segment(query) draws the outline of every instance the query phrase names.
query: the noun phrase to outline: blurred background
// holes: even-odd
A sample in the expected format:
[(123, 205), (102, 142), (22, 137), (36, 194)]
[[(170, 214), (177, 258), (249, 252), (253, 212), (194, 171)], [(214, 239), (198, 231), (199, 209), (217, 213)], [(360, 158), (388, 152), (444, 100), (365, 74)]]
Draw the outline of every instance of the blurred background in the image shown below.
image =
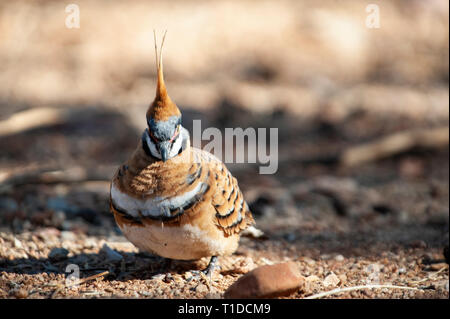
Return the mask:
[[(52, 247), (66, 247), (72, 259), (88, 251), (97, 252), (104, 241), (125, 241), (109, 212), (109, 181), (115, 170), (134, 150), (146, 124), (145, 111), (154, 97), (155, 81), (153, 30), (168, 30), (164, 50), (164, 71), (169, 94), (183, 112), (183, 125), (191, 131), (193, 119), (202, 119), (202, 127), (279, 128), (279, 161), (277, 174), (260, 176), (257, 163), (227, 165), (238, 180), (257, 222), (269, 239), (263, 242), (244, 241), (241, 254), (252, 256), (256, 264), (287, 257), (297, 260), (306, 273), (318, 271), (317, 276), (325, 278), (329, 269), (346, 274), (348, 283), (360, 283), (357, 273), (349, 276), (355, 263), (375, 263), (387, 268), (386, 280), (402, 282), (408, 278), (423, 279), (433, 265), (440, 263), (449, 239), (449, 168), (448, 139), (449, 105), (449, 3), (443, 0), (415, 1), (372, 1), (379, 6), (380, 28), (366, 28), (367, 1), (108, 1), (75, 1), (80, 10), (80, 29), (65, 27), (67, 2), (38, 0), (32, 1), (0, 1), (0, 291), (3, 297), (10, 295), (12, 276), (52, 273), (62, 277), (63, 264), (46, 259)], [(442, 285), (424, 295), (430, 297), (448, 297), (448, 267)]]

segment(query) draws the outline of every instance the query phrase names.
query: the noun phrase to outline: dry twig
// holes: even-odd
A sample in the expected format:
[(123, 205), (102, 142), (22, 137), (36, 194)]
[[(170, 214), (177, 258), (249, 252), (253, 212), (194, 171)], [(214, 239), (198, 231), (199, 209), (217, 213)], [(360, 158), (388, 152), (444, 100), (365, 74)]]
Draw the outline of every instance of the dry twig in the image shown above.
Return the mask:
[(360, 290), (365, 289), (373, 289), (378, 288), (378, 289), (382, 288), (393, 289), (416, 290), (416, 291), (420, 290), (420, 289), (412, 287), (403, 286), (387, 285), (361, 285), (359, 286), (348, 287), (342, 288), (338, 288), (333, 290), (320, 293), (310, 296), (304, 298), (307, 299), (317, 299), (328, 296), (344, 292)]
[(109, 271), (104, 271), (104, 272), (80, 279), (68, 285), (65, 285), (66, 288), (68, 288), (72, 287), (76, 285), (79, 285), (88, 281), (95, 279), (99, 277), (105, 276), (109, 274)]
[(340, 163), (344, 166), (349, 167), (358, 165), (365, 162), (373, 161), (395, 155), (412, 149), (417, 147), (430, 148), (438, 148), (446, 146), (449, 144), (449, 126), (436, 128), (413, 130), (396, 133), (366, 144), (355, 146), (345, 150), (343, 152), (340, 156)]
[(69, 119), (71, 114), (71, 110), (60, 108), (54, 108), (45, 107), (41, 108), (35, 108), (16, 113), (4, 120), (0, 121), (0, 137), (18, 133), (24, 131), (41, 127), (54, 125), (63, 123)]
[(7, 189), (29, 184), (63, 184), (78, 183), (90, 181), (109, 181), (114, 171), (115, 167), (109, 166), (105, 166), (103, 167), (97, 167), (93, 169), (88, 169), (81, 167), (74, 167), (67, 169), (48, 169), (43, 168), (26, 172), (22, 172), (19, 174), (13, 174), (9, 173), (0, 175), (0, 193), (3, 189)]
[(449, 267), (444, 267), (439, 270), (433, 273), (432, 273), (428, 276), (427, 277), (420, 280), (414, 281), (412, 281), (409, 283), (416, 284), (425, 282), (429, 280), (433, 280), (437, 278), (435, 277), (442, 272), (449, 269), (447, 268)]
[(44, 285), (44, 287), (49, 286), (55, 286), (57, 287), (51, 294), (49, 298), (51, 299), (55, 298), (56, 295), (64, 289), (66, 288), (70, 288), (81, 284), (99, 277), (105, 276), (109, 274), (109, 271), (105, 271), (91, 276), (77, 280), (76, 280), (70, 284), (60, 284), (62, 283), (54, 284), (50, 284)]

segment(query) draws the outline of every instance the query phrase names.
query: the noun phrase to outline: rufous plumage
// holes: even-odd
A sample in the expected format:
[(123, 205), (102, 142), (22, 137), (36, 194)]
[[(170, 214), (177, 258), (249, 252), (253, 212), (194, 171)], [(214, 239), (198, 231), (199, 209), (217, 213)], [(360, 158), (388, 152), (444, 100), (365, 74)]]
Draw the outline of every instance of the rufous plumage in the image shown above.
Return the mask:
[(111, 182), (110, 197), (110, 208), (119, 227), (127, 239), (140, 249), (166, 258), (182, 260), (194, 260), (206, 257), (212, 257), (207, 272), (211, 270), (217, 256), (229, 255), (236, 251), (241, 232), (255, 222), (236, 180), (221, 161), (210, 153), (190, 146), (189, 132), (181, 126), (181, 111), (168, 95), (163, 76), (162, 51), (165, 37), (165, 33), (160, 48), (159, 59), (155, 41), (157, 72), (157, 82), (156, 95), (146, 114), (148, 128), (144, 131), (135, 151), (127, 161), (118, 168)]

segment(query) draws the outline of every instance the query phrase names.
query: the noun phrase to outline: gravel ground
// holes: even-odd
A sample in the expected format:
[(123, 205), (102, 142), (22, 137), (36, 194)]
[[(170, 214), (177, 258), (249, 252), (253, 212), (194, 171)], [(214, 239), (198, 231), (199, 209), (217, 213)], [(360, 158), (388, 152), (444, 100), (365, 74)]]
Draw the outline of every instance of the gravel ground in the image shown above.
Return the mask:
[[(444, 249), (448, 249), (448, 182), (435, 180), (430, 186), (426, 180), (412, 182), (394, 178), (374, 186), (366, 186), (352, 178), (320, 175), (304, 181), (279, 186), (279, 193), (269, 192), (273, 188), (267, 178), (246, 191), (258, 225), (265, 233), (265, 237), (257, 239), (244, 237), (236, 254), (218, 259), (222, 268), (209, 279), (193, 277), (192, 270), (199, 270), (206, 266), (207, 260), (192, 262), (167, 260), (140, 252), (121, 235), (107, 209), (108, 182), (77, 183), (70, 185), (29, 185), (14, 191), (11, 197), (2, 196), (2, 205), (22, 207), (21, 211), (13, 211), (3, 219), (0, 235), (0, 295), (4, 298), (221, 298), (225, 290), (241, 276), (258, 266), (291, 260), (296, 262), (307, 283), (288, 298), (301, 298), (338, 288), (375, 284), (414, 287), (418, 290), (382, 289), (365, 289), (326, 296), (330, 298), (448, 298), (448, 256), (444, 257)], [(81, 279), (107, 272), (71, 288), (63, 287), (73, 270), (70, 265), (77, 265)], [(336, 210), (335, 198), (313, 191), (325, 183), (340, 199), (341, 210)], [(374, 166), (376, 170), (385, 170), (389, 163)], [(441, 153), (435, 160), (449, 156)], [(26, 201), (20, 199), (19, 194), (26, 197)], [(245, 172), (240, 178), (245, 181)]]
[[(423, 243), (418, 243), (410, 248), (397, 248), (394, 252), (386, 250), (378, 256), (346, 256), (339, 254), (316, 254), (310, 252), (311, 257), (300, 255), (297, 247), (286, 242), (274, 242), (268, 241), (256, 242), (246, 238), (235, 256), (220, 258), (221, 269), (210, 278), (195, 278), (190, 270), (199, 269), (205, 266), (207, 261), (192, 262), (172, 261), (169, 265), (159, 257), (139, 253), (132, 245), (117, 238), (107, 240), (66, 231), (60, 232), (53, 228), (44, 228), (35, 232), (27, 232), (17, 236), (1, 233), (2, 257), (0, 284), (0, 297), (5, 298), (221, 298), (224, 291), (243, 274), (258, 266), (291, 260), (295, 260), (306, 280), (306, 285), (296, 293), (292, 294), (289, 298), (301, 298), (333, 289), (361, 285), (379, 284), (414, 287), (418, 290), (402, 290), (389, 288), (360, 290), (333, 295), (328, 297), (351, 298), (448, 298), (448, 266), (440, 249), (428, 249), (423, 247)], [(101, 276), (72, 287), (65, 287), (66, 277), (72, 273), (71, 263), (79, 267), (81, 279), (107, 271), (106, 275)], [(121, 256), (116, 260), (106, 257), (101, 248), (106, 244)], [(49, 252), (60, 247), (67, 249), (67, 255), (63, 254), (49, 257)]]

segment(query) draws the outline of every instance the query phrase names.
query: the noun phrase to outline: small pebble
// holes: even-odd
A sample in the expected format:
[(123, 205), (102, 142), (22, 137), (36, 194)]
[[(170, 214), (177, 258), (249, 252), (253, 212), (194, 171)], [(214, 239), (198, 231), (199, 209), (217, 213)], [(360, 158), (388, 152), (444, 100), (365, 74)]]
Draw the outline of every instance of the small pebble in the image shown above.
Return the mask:
[(15, 237), (14, 238), (14, 247), (19, 249), (23, 249), (23, 246), (20, 240)]
[(183, 274), (183, 276), (185, 280), (189, 280), (192, 279), (193, 276), (191, 272), (187, 271)]
[(108, 261), (117, 262), (122, 260), (123, 258), (123, 256), (114, 250), (110, 248), (107, 244), (104, 244), (100, 251), (102, 253), (104, 253)]
[(342, 274), (338, 276), (340, 283), (340, 285), (344, 285), (347, 281), (347, 276), (344, 274)]
[(164, 278), (163, 281), (167, 283), (168, 283), (174, 280), (174, 277), (171, 275), (173, 274), (167, 273)]
[(320, 281), (320, 278), (314, 275), (311, 275), (307, 277), (304, 279), (308, 282), (316, 282)]
[(305, 257), (301, 260), (306, 263), (310, 266), (313, 266), (317, 263), (314, 260), (308, 257)]
[(252, 270), (256, 268), (256, 266), (251, 257), (247, 257), (237, 261), (235, 264), (234, 272), (236, 273), (243, 274), (247, 273)]
[(320, 278), (314, 275), (312, 275), (305, 278), (305, 292), (310, 293), (314, 291), (319, 285), (320, 281), (321, 281)]
[(221, 297), (220, 293), (214, 292), (212, 293), (207, 293), (205, 296), (206, 299), (221, 299)]
[(323, 254), (319, 257), (323, 260), (328, 260), (332, 258), (332, 255), (328, 254)]
[(28, 291), (26, 289), (20, 288), (19, 289), (15, 289), (11, 292), (13, 296), (19, 299), (23, 299), (28, 297)]
[(47, 240), (50, 238), (59, 237), (61, 234), (61, 232), (57, 229), (53, 227), (49, 227), (36, 231), (38, 237), (42, 239), (43, 240)]
[(324, 279), (323, 284), (326, 287), (336, 287), (338, 285), (340, 281), (338, 277), (333, 273), (331, 273)]
[(76, 240), (76, 236), (75, 233), (74, 233), (70, 231), (61, 231), (61, 240), (66, 241), (74, 241)]
[(155, 280), (163, 280), (165, 278), (165, 274), (155, 274), (157, 275), (153, 275), (151, 278)]
[(203, 284), (199, 284), (195, 289), (196, 292), (199, 293), (206, 293), (208, 292), (208, 288), (207, 286)]
[(263, 257), (259, 260), (262, 260), (260, 261), (267, 265), (272, 265), (276, 264), (272, 261), (264, 257)]
[(368, 273), (380, 273), (381, 269), (381, 266), (378, 264), (371, 264), (367, 266), (365, 270)]
[(50, 252), (48, 256), (48, 258), (52, 261), (59, 261), (67, 258), (69, 252), (67, 249), (63, 248), (53, 248)]
[(153, 297), (153, 294), (151, 292), (143, 291), (138, 292), (143, 296), (148, 297)]

